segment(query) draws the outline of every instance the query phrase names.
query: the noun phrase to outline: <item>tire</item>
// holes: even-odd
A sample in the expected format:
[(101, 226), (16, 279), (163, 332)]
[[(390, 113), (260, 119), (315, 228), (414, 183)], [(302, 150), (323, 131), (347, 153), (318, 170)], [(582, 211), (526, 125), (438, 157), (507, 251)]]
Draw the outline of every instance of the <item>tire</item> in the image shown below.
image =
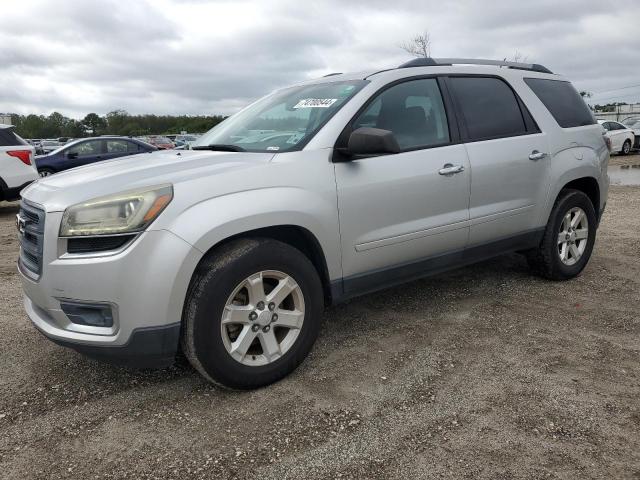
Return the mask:
[[(294, 247), (271, 239), (253, 238), (233, 241), (212, 252), (198, 266), (191, 281), (183, 314), (182, 349), (191, 364), (208, 380), (226, 388), (242, 390), (258, 388), (278, 381), (296, 369), (309, 353), (318, 335), (324, 302), (322, 285), (317, 271), (307, 257)], [(267, 299), (276, 289), (270, 292), (268, 282), (283, 282), (277, 279), (269, 279), (269, 275), (282, 275), (292, 280), (297, 289), (271, 310), (273, 301), (259, 309), (259, 302), (251, 301), (251, 296), (258, 298), (257, 287), (253, 295), (245, 286), (250, 278), (257, 279), (258, 272)], [(264, 326), (271, 314), (280, 312), (280, 317), (287, 318), (284, 302), (302, 302), (302, 307), (294, 306), (292, 312), (299, 318), (301, 327), (288, 329), (279, 325), (277, 319)], [(242, 325), (223, 324), (223, 313), (227, 319), (229, 309), (242, 315)], [(242, 333), (246, 338), (254, 338), (241, 360), (242, 350), (239, 346), (232, 357), (233, 346), (238, 344)], [(264, 346), (267, 336), (279, 343), (275, 354), (270, 359)], [(259, 313), (256, 319), (249, 316)]]
[(41, 178), (49, 176), (54, 174), (55, 172), (55, 171), (49, 168), (43, 168), (38, 170), (39, 175)]
[(631, 149), (631, 143), (629, 140), (625, 140), (620, 154), (627, 155), (630, 153)]
[[(567, 189), (562, 190), (555, 203), (548, 221), (543, 238), (538, 248), (530, 250), (526, 254), (529, 265), (536, 274), (551, 280), (561, 281), (573, 278), (580, 274), (588, 262), (592, 252), (595, 241), (597, 225), (597, 218), (593, 204), (587, 195), (577, 190)], [(582, 252), (578, 259), (571, 265), (571, 257), (562, 261), (561, 252), (560, 235), (564, 228), (565, 216), (576, 209), (581, 210), (585, 215), (588, 228), (586, 241), (583, 248), (580, 240), (575, 240), (576, 249), (581, 248)]]

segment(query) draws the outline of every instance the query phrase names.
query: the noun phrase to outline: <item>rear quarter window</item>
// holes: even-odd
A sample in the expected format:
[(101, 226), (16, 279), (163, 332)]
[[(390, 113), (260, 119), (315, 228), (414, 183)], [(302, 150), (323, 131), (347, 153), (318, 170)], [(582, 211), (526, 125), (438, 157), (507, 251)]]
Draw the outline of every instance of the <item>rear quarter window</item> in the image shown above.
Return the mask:
[(566, 128), (590, 125), (597, 123), (595, 118), (583, 99), (570, 82), (558, 80), (531, 78), (525, 78), (524, 81), (532, 90), (545, 106), (554, 118), (561, 128)]
[(528, 132), (517, 98), (511, 89), (505, 82), (497, 78), (472, 76), (474, 77), (451, 77), (450, 82), (465, 124), (469, 141), (476, 141), (522, 135)]
[(27, 142), (20, 137), (14, 133), (13, 129), (9, 128), (0, 128), (0, 146), (16, 146), (27, 145)]

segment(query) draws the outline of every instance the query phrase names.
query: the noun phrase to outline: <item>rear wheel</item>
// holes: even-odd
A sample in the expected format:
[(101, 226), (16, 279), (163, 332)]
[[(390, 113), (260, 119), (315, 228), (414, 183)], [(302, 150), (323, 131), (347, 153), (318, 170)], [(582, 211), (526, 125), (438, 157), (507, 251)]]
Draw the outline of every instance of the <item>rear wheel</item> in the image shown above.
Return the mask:
[(563, 190), (557, 199), (548, 221), (542, 241), (539, 247), (527, 252), (527, 258), (530, 266), (536, 273), (546, 278), (554, 280), (565, 280), (576, 277), (584, 268), (588, 262), (595, 242), (597, 219), (594, 208), (588, 196), (581, 191), (573, 190)]
[(41, 168), (43, 169), (39, 169), (38, 172), (40, 177), (47, 177), (54, 174), (55, 173), (52, 169), (46, 168)]
[(270, 384), (292, 372), (306, 357), (318, 335), (323, 304), (323, 292), (319, 277), (314, 267), (304, 254), (289, 245), (270, 239), (243, 239), (226, 244), (200, 264), (192, 280), (183, 316), (182, 348), (185, 354), (194, 367), (210, 381), (232, 389), (250, 389)]
[(630, 153), (631, 149), (631, 142), (630, 140), (626, 140), (623, 145), (621, 152), (623, 155), (627, 155)]

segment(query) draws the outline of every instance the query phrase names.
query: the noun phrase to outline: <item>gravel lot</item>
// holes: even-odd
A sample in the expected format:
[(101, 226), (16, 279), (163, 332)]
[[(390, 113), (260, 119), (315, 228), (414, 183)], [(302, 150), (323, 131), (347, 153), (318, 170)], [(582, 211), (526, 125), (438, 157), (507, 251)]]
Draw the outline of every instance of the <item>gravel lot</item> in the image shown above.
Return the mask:
[[(22, 308), (19, 280), (16, 270), (15, 204), (0, 203), (0, 476), (4, 478), (260, 478), (265, 479), (386, 478), (640, 478), (640, 187), (613, 187), (592, 260), (581, 278), (558, 284), (531, 277), (522, 257), (511, 255), (351, 301), (326, 311), (322, 333), (310, 358), (292, 376), (269, 388), (247, 393), (230, 393), (210, 386), (188, 366), (178, 366), (158, 371), (132, 371), (99, 364), (45, 340), (31, 325)], [(640, 163), (640, 157), (618, 158), (613, 163)]]

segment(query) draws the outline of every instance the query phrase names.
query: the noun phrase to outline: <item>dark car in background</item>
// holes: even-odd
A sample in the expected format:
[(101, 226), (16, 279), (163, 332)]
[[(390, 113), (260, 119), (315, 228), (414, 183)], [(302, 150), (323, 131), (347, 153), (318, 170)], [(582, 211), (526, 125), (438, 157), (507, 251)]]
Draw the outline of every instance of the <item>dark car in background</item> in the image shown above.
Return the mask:
[(81, 139), (68, 143), (46, 155), (36, 156), (35, 160), (38, 171), (42, 178), (64, 170), (105, 160), (141, 153), (147, 153), (158, 150), (155, 146), (133, 138), (121, 137), (98, 137)]

